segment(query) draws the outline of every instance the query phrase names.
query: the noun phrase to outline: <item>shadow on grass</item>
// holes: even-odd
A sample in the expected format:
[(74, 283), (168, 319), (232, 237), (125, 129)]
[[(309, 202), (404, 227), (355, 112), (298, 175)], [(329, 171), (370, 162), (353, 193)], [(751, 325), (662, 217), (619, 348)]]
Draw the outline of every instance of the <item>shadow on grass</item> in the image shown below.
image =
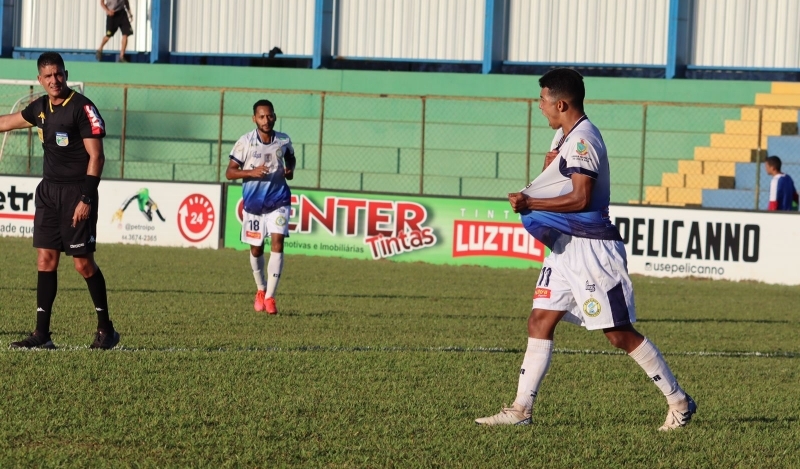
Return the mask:
[(786, 424), (798, 422), (798, 417), (765, 417), (744, 417), (729, 419), (733, 422), (744, 423), (777, 423)]
[(637, 322), (669, 323), (724, 323), (767, 324), (787, 324), (792, 321), (784, 320), (749, 319), (726, 319), (704, 318), (670, 318), (648, 319), (637, 318)]
[(31, 330), (21, 331), (10, 331), (0, 330), (0, 336), (22, 336), (26, 337), (31, 334)]

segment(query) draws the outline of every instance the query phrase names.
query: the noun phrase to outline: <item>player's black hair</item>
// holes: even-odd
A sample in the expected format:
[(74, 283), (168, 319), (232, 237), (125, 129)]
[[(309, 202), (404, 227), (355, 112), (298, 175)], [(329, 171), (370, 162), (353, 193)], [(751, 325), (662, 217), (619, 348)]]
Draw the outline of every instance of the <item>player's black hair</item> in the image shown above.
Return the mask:
[(566, 68), (556, 68), (545, 73), (539, 80), (539, 84), (541, 88), (548, 88), (551, 94), (555, 99), (567, 101), (582, 110), (585, 96), (585, 89), (582, 75), (578, 72), (572, 69)]
[(270, 108), (274, 113), (274, 107), (270, 100), (262, 99), (256, 102), (253, 106), (253, 115), (256, 115), (256, 111), (258, 107), (266, 106)]
[(768, 156), (765, 160), (766, 164), (773, 168), (780, 173), (781, 169), (782, 163), (781, 159), (777, 156)]
[(59, 53), (55, 52), (43, 52), (39, 57), (37, 61), (37, 69), (41, 70), (43, 67), (53, 65), (60, 67), (61, 70), (65, 70), (65, 65), (64, 61), (62, 57)]

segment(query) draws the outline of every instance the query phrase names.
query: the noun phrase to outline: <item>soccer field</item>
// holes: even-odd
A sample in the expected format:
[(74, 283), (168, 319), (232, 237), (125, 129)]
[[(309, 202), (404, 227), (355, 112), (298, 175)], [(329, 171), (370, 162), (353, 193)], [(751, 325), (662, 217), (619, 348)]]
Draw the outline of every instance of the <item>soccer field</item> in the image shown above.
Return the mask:
[(495, 413), (513, 401), (526, 338), (526, 321), (538, 271), (334, 259), (288, 255), (278, 295), (278, 317), (252, 312), (254, 284), (245, 252), (101, 245), (96, 257), (108, 281), (111, 317), (122, 338), (117, 350), (89, 351), (96, 320), (85, 283), (72, 267), (71, 259), (63, 256), (51, 330), (57, 351), (11, 351), (8, 344), (27, 335), (35, 324), (36, 254), (29, 239), (0, 238), (0, 467), (445, 467), (486, 468), (549, 467), (800, 467), (800, 287), (682, 279), (634, 278), (640, 330), (659, 346), (684, 388), (696, 399), (699, 409), (690, 426), (666, 434), (656, 431), (667, 413), (664, 398), (634, 361), (612, 348), (602, 334), (562, 323), (557, 331), (553, 361), (534, 410), (534, 425), (527, 427), (478, 427), (472, 419)]

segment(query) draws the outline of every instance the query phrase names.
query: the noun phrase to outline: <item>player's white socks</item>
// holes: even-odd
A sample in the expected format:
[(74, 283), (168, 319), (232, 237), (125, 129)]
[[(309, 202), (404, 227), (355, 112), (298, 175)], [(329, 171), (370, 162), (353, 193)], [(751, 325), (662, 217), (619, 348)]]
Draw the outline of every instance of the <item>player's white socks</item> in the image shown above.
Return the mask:
[(251, 254), (250, 255), (250, 261), (253, 272), (254, 277), (258, 290), (263, 291), (266, 289), (266, 281), (264, 277), (264, 255), (256, 257)]
[(528, 344), (521, 368), (518, 383), (518, 388), (515, 403), (527, 409), (531, 409), (533, 405), (541, 383), (550, 365), (553, 347), (553, 341), (532, 338), (528, 338)]
[(274, 297), (276, 291), (278, 286), (283, 265), (283, 253), (271, 252), (267, 268), (267, 272), (268, 276), (265, 297)]
[(657, 347), (645, 337), (643, 342), (633, 351), (629, 355), (639, 364), (654, 383), (660, 389), (667, 399), (668, 404), (675, 404), (684, 400), (686, 396)]

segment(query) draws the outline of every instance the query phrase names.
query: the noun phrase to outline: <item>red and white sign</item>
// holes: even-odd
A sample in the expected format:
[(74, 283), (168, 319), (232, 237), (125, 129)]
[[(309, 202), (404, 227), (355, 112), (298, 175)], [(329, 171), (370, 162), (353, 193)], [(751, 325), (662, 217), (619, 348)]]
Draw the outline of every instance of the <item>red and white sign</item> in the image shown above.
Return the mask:
[(207, 238), (214, 228), (216, 219), (216, 211), (212, 203), (207, 197), (202, 194), (192, 194), (183, 200), (178, 210), (178, 227), (182, 236), (188, 241), (192, 243), (200, 242)]
[(474, 256), (501, 256), (519, 258), (540, 262), (544, 261), (545, 246), (540, 242), (531, 236), (519, 222), (498, 222), (454, 220), (454, 228), (453, 257)]

